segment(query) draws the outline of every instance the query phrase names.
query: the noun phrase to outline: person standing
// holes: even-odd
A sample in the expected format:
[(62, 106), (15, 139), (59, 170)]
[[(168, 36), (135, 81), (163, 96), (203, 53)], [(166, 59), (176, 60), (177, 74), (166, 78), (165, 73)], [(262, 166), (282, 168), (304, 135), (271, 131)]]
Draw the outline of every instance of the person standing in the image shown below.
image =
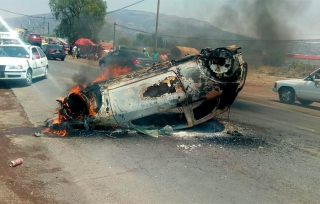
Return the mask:
[(158, 61), (159, 55), (160, 54), (156, 51), (155, 50), (152, 54), (152, 57), (154, 61)]
[(77, 56), (77, 47), (75, 44), (72, 49), (72, 54), (74, 60)]
[(150, 57), (149, 52), (145, 49), (147, 48), (143, 48), (143, 52), (146, 56)]

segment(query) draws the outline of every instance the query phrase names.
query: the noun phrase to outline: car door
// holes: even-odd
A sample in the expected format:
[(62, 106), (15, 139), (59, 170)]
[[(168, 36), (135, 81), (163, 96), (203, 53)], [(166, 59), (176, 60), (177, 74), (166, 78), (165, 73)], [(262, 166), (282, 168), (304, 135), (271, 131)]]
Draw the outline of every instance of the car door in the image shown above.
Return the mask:
[(45, 73), (45, 69), (48, 64), (48, 63), (45, 53), (40, 49), (42, 48), (37, 47), (37, 49), (40, 55), (40, 64), (39, 73), (40, 71), (39, 75), (44, 75)]
[(47, 48), (47, 45), (42, 45), (41, 48), (46, 55), (47, 50), (46, 52)]
[(37, 49), (36, 47), (32, 47), (31, 49), (31, 53), (32, 61), (35, 63), (31, 63), (34, 65), (29, 65), (34, 67), (32, 67), (33, 71), (33, 77), (36, 77), (40, 75), (41, 71), (40, 72), (41, 66), (41, 58), (40, 54)]
[(108, 56), (107, 63), (106, 61), (107, 66), (113, 65), (117, 66), (118, 64), (119, 59), (119, 55), (120, 53), (118, 49), (117, 51), (115, 51), (109, 54)]
[(121, 50), (119, 50), (118, 61), (118, 65), (121, 67), (125, 67), (128, 63), (129, 58), (130, 60), (130, 55), (127, 51)]
[(299, 94), (299, 98), (312, 101), (320, 101), (320, 83), (313, 80), (313, 77), (319, 74), (320, 74), (320, 70), (318, 70), (318, 71), (309, 76), (306, 80), (301, 83), (300, 88)]

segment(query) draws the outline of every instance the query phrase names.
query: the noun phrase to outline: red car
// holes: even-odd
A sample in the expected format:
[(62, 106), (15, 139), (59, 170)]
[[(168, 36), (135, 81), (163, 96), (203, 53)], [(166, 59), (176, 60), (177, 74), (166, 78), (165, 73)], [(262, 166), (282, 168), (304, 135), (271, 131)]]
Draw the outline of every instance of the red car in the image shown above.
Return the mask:
[(31, 44), (31, 45), (35, 45), (40, 47), (42, 43), (42, 40), (40, 35), (35, 33), (30, 33), (30, 35), (28, 37), (27, 42)]

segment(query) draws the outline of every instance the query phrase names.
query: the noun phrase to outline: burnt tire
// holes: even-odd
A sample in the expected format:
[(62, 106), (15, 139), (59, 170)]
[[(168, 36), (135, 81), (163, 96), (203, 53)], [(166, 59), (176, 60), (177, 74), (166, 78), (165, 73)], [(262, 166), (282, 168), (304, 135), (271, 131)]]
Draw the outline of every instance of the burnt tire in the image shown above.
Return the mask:
[(312, 104), (314, 102), (307, 100), (299, 99), (299, 102), (303, 105), (307, 106)]
[(279, 98), (281, 102), (289, 104), (293, 104), (295, 100), (295, 92), (293, 88), (289, 87), (284, 87), (280, 89), (279, 94)]
[(32, 73), (31, 69), (28, 69), (26, 73), (26, 78), (24, 82), (26, 86), (30, 86), (32, 83)]

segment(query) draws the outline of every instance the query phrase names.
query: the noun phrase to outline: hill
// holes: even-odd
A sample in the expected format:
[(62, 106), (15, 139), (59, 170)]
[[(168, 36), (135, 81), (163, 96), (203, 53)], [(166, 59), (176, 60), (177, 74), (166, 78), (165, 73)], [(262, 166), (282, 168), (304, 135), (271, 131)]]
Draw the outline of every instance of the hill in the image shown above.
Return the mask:
[[(234, 33), (224, 31), (216, 27), (205, 21), (198, 20), (193, 18), (185, 18), (172, 15), (160, 14), (159, 17), (159, 28), (158, 26), (159, 35), (167, 41), (173, 41), (182, 44), (193, 41), (202, 46), (202, 44), (208, 44), (208, 39), (215, 39), (210, 41), (210, 44), (220, 42), (226, 45), (225, 41), (247, 39), (251, 38)], [(156, 17), (156, 13), (132, 10), (122, 10), (105, 16), (107, 22), (105, 27), (101, 32), (101, 38), (109, 41), (113, 39), (113, 27), (106, 28), (115, 22), (121, 26), (117, 26), (117, 40), (121, 36), (125, 36), (131, 39), (135, 39), (137, 33), (141, 32), (154, 33), (155, 31)], [(17, 27), (22, 27), (27, 28), (43, 35), (47, 35), (49, 31), (52, 35), (54, 28), (59, 24), (53, 17), (51, 13), (35, 15), (32, 18), (26, 16), (4, 19), (12, 28)], [(127, 29), (129, 28), (134, 29), (134, 30)]]
[[(212, 39), (230, 40), (241, 39), (249, 39), (248, 37), (234, 33), (224, 31), (214, 26), (207, 22), (192, 18), (185, 18), (172, 15), (160, 14), (159, 17), (159, 25), (158, 30), (159, 34), (164, 34), (177, 36), (184, 37), (204, 37)], [(135, 29), (153, 33), (155, 32), (156, 20), (156, 13), (140, 11), (130, 10), (122, 10), (117, 12), (110, 14), (107, 19), (109, 23), (113, 21), (118, 24)]]

